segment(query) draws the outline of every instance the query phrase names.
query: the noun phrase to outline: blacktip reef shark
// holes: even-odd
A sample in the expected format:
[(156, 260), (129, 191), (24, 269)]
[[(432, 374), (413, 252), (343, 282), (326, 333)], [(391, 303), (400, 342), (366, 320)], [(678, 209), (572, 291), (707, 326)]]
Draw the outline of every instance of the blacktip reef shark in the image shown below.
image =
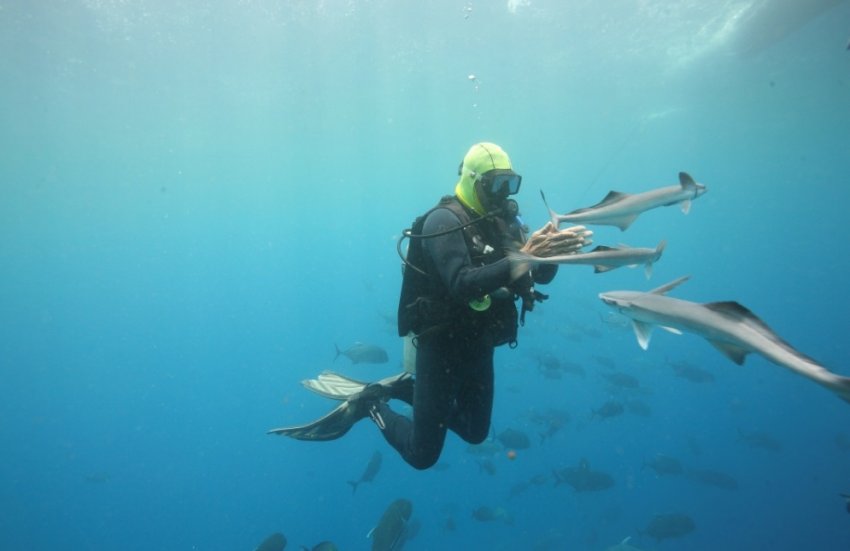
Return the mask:
[(831, 372), (814, 360), (797, 351), (751, 311), (739, 303), (730, 301), (701, 304), (664, 296), (665, 294), (690, 278), (685, 276), (647, 292), (633, 291), (612, 291), (600, 293), (601, 300), (632, 320), (635, 333), (639, 344), (644, 350), (648, 348), (653, 327), (658, 326), (677, 334), (688, 332), (701, 336), (738, 365), (742, 365), (748, 352), (756, 352), (775, 364), (791, 370), (829, 389), (845, 401), (850, 402), (850, 377), (843, 377)]
[(576, 224), (607, 225), (619, 227), (621, 231), (625, 231), (641, 213), (657, 207), (681, 204), (681, 210), (687, 215), (692, 201), (708, 191), (703, 184), (696, 183), (688, 173), (680, 172), (679, 177), (680, 184), (656, 189), (636, 194), (629, 194), (611, 190), (601, 202), (590, 207), (578, 209), (565, 214), (558, 214), (548, 206), (542, 191), (541, 195), (550, 215), (551, 221), (556, 227), (565, 222)]
[(512, 269), (512, 274), (515, 278), (528, 271), (528, 266), (540, 264), (593, 265), (595, 274), (605, 272), (624, 266), (634, 267), (644, 264), (647, 280), (651, 277), (653, 263), (660, 258), (667, 243), (662, 240), (656, 248), (639, 248), (598, 246), (589, 252), (545, 257), (539, 257), (520, 251), (509, 251), (505, 254), (513, 264)]

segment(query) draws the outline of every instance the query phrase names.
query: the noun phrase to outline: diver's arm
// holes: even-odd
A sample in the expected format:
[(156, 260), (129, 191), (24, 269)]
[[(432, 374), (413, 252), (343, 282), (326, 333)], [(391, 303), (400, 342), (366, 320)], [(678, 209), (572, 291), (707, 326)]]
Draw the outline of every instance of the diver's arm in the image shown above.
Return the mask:
[[(510, 262), (505, 258), (481, 267), (473, 267), (462, 229), (444, 235), (423, 240), (423, 249), (432, 261), (441, 280), (448, 289), (452, 297), (463, 302), (480, 297), (510, 283)], [(423, 227), (422, 234), (427, 235), (459, 226), (460, 222), (455, 214), (444, 208), (438, 208), (428, 215)]]

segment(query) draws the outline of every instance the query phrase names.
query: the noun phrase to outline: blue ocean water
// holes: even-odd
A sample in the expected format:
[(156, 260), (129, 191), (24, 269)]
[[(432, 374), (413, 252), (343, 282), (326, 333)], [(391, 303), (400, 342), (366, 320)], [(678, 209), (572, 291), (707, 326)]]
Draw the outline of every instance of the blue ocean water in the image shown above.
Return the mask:
[[(737, 300), (755, 312), (792, 345), (838, 373), (850, 375), (847, 201), (850, 169), (850, 51), (850, 3), (740, 0), (612, 2), (535, 0), (400, 2), (377, 0), (183, 2), (98, 0), (0, 1), (0, 375), (0, 549), (249, 550), (278, 530), (294, 549), (331, 539), (343, 550), (371, 549), (367, 534), (395, 498), (411, 499), (416, 526), (404, 549), (606, 549), (627, 537), (639, 549), (849, 549), (850, 521), (841, 493), (850, 493), (850, 408), (828, 391), (757, 356), (737, 367), (697, 336), (656, 331), (649, 351), (640, 350), (629, 327), (598, 300), (598, 292), (615, 289), (647, 290), (689, 273), (693, 277), (671, 295), (698, 302)], [(519, 200), (527, 223), (537, 228), (548, 220), (538, 190), (561, 212), (596, 203), (611, 190), (635, 193), (675, 182), (683, 169), (709, 188), (685, 217), (676, 206), (644, 213), (625, 234), (611, 227), (594, 227), (596, 244), (647, 246), (668, 242), (649, 282), (639, 269), (596, 274), (588, 267), (563, 267), (520, 333), (518, 349), (499, 348), (493, 430), (522, 429), (533, 442), (510, 460), (503, 449), (483, 459), (450, 434), (439, 467), (422, 473), (409, 468), (365, 421), (337, 442), (307, 443), (264, 434), (270, 428), (312, 421), (331, 406), (298, 384), (328, 368), (368, 381), (398, 372), (402, 349), (393, 324), (401, 277), (395, 241), (412, 220), (453, 189), (458, 161), (478, 140), (500, 143), (524, 178)], [(551, 474), (582, 461), (611, 475), (616, 485), (600, 492), (576, 492)], [(687, 514), (697, 526), (692, 533), (658, 542), (641, 532), (657, 514)], [(355, 366), (333, 354), (359, 340), (387, 348), (389, 364)], [(679, 459), (686, 474), (660, 476), (645, 464), (659, 454)], [(709, 469), (734, 477), (738, 489), (714, 487), (687, 476)], [(375, 481), (350, 489), (376, 449), (384, 456)], [(610, 399), (632, 404), (623, 415), (602, 421), (591, 413)], [(682, 364), (711, 372), (714, 382), (696, 383), (674, 374)], [(546, 378), (540, 364), (552, 359), (584, 370)], [(627, 373), (640, 381), (638, 390), (610, 385), (611, 373)], [(570, 419), (560, 430), (539, 420), (554, 411)], [(482, 505), (501, 511), (492, 523), (471, 516)]]

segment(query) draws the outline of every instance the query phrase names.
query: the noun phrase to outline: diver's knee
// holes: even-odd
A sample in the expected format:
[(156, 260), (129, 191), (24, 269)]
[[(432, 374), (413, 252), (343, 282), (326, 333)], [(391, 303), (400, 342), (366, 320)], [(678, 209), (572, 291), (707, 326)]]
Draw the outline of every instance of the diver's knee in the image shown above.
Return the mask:
[(443, 448), (442, 443), (437, 443), (435, 442), (430, 445), (422, 446), (415, 450), (407, 459), (411, 466), (418, 470), (425, 470), (435, 465), (439, 459)]
[(414, 457), (410, 458), (409, 463), (412, 467), (418, 470), (426, 470), (435, 465), (439, 459), (439, 455), (428, 454), (426, 455), (421, 455)]
[(458, 432), (459, 436), (465, 441), (473, 445), (480, 444), (488, 438), (490, 433), (490, 424), (488, 422), (471, 426), (467, 425), (462, 433)]

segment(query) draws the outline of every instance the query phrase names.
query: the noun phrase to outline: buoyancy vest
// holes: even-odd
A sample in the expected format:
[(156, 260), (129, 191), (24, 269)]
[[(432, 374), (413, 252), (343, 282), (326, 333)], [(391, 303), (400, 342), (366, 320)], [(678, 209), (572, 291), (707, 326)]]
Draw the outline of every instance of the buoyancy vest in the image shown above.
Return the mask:
[(424, 240), (430, 237), (421, 235), (426, 219), (435, 209), (444, 208), (452, 212), (459, 221), (457, 231), (462, 231), (473, 266), (480, 266), (494, 262), (504, 257), (503, 247), (506, 239), (522, 240), (520, 235), (512, 236), (506, 224), (500, 219), (492, 217), (474, 219), (467, 209), (453, 196), (445, 196), (432, 208), (415, 220), (408, 234), (410, 238), (406, 259), (403, 268), (403, 278), (398, 310), (398, 331), (400, 336), (406, 336), (412, 333), (419, 335), (426, 331), (440, 327), (452, 327), (462, 330), (491, 332), (496, 345), (516, 342), (518, 315), (514, 299), (531, 291), (531, 277), (523, 278), (487, 298), (488, 307), (481, 309), (474, 308), (453, 298), (437, 274), (435, 266), (424, 250)]

